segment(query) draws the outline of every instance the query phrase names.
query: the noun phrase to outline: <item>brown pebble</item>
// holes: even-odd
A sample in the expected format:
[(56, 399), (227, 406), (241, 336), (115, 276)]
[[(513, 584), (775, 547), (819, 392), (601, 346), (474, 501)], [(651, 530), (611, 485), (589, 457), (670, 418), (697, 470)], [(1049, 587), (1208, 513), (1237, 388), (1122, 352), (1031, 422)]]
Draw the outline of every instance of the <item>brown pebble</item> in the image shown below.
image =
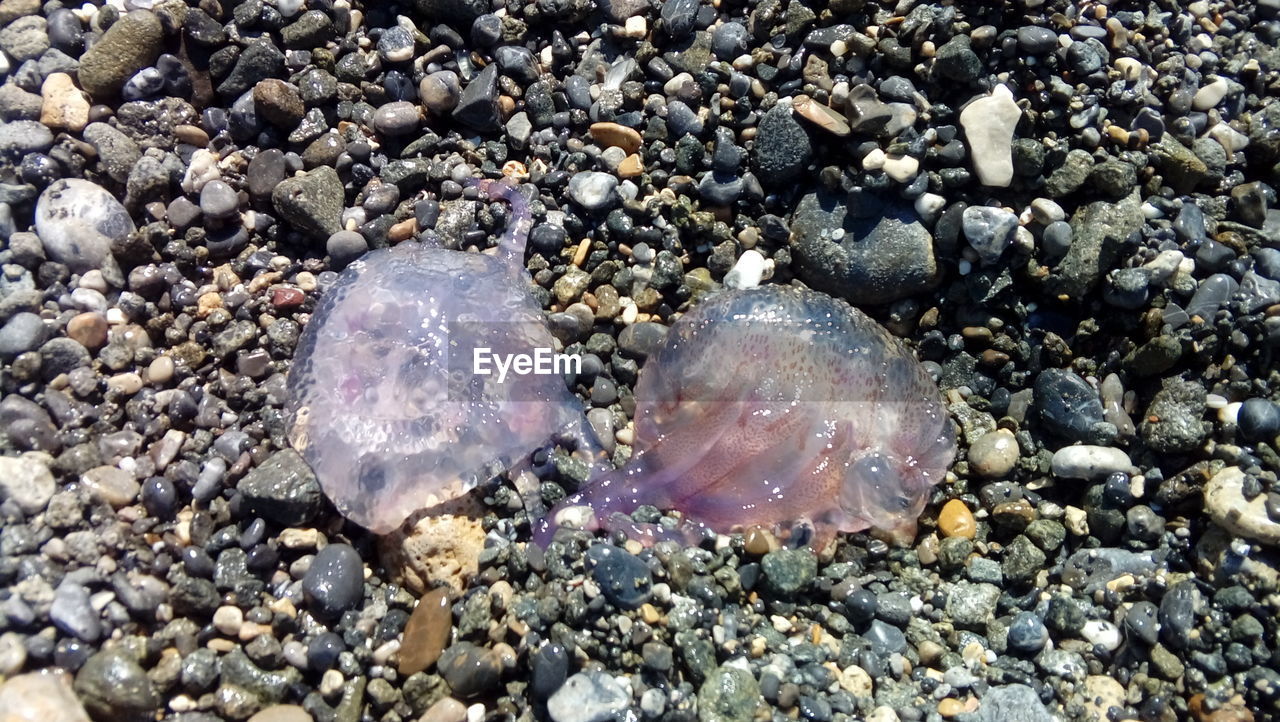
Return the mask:
[(173, 131), (176, 139), (183, 143), (199, 148), (203, 148), (207, 146), (210, 140), (208, 133), (198, 126), (187, 124), (180, 124), (173, 127)]
[(305, 295), (300, 289), (284, 286), (271, 288), (271, 303), (274, 308), (293, 308), (301, 305), (305, 299)]
[(388, 240), (394, 243), (402, 242), (411, 238), (417, 233), (418, 227), (416, 218), (410, 218), (394, 224), (388, 230)]
[(971, 539), (976, 535), (976, 522), (971, 511), (964, 502), (958, 499), (952, 499), (945, 504), (939, 514), (938, 521), (939, 531), (946, 537), (960, 537)]
[(452, 628), (452, 619), (448, 588), (436, 588), (426, 593), (420, 600), (405, 626), (400, 652), (398, 671), (402, 676), (408, 676), (427, 669), (437, 661), (449, 641)]
[(642, 146), (642, 138), (639, 132), (631, 128), (612, 122), (596, 122), (589, 127), (589, 132), (592, 138), (602, 145), (620, 147), (629, 154), (635, 153)]
[(762, 556), (767, 553), (776, 546), (776, 542), (768, 531), (756, 526), (747, 531), (744, 541), (744, 546), (747, 553), (756, 556)]
[(108, 323), (102, 314), (95, 312), (85, 312), (74, 316), (67, 324), (67, 336), (91, 350), (98, 349), (106, 343), (108, 332)]
[(957, 716), (965, 711), (964, 705), (960, 700), (953, 698), (945, 698), (939, 702), (937, 707), (939, 715), (945, 718), (951, 718)]
[(625, 158), (618, 166), (617, 173), (621, 178), (631, 178), (636, 177), (642, 174), (644, 170), (643, 161), (639, 155), (633, 153)]

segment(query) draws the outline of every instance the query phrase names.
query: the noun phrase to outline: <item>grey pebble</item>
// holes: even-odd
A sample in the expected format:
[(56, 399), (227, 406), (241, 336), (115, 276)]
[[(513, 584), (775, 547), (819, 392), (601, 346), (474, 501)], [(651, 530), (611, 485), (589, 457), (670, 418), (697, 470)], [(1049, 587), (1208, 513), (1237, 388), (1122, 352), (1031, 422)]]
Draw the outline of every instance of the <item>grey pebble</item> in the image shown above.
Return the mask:
[(356, 606), (362, 598), (364, 565), (358, 552), (350, 545), (338, 543), (327, 546), (316, 554), (303, 580), (303, 590), (313, 611), (323, 618), (336, 618), (343, 612)]

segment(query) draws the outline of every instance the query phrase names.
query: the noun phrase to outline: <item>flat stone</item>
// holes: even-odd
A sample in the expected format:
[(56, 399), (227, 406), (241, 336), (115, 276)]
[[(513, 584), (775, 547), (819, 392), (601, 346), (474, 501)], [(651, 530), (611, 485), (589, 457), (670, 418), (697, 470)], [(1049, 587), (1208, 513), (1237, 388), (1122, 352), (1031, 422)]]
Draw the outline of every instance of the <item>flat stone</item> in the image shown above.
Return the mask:
[(1215, 474), (1206, 484), (1204, 492), (1205, 507), (1214, 523), (1235, 535), (1270, 546), (1280, 546), (1280, 524), (1270, 518), (1266, 508), (1267, 493), (1259, 494), (1251, 500), (1246, 499), (1243, 492), (1245, 475), (1241, 468), (1230, 466)]
[(817, 190), (802, 197), (790, 224), (793, 233), (797, 275), (809, 285), (858, 304), (887, 303), (934, 288), (940, 277), (933, 249), (933, 240), (910, 206), (895, 200), (864, 199), (852, 210), (844, 197)]
[(304, 232), (313, 233), (324, 240), (341, 229), (341, 216), (344, 208), (345, 198), (342, 182), (335, 169), (329, 166), (321, 166), (301, 175), (286, 178), (276, 186), (271, 196), (273, 206), (284, 218)]
[(82, 273), (94, 269), (119, 272), (112, 254), (112, 243), (122, 240), (135, 230), (133, 222), (124, 206), (107, 190), (89, 181), (81, 179), (61, 179), (52, 184), (40, 195), (36, 209), (36, 229), (48, 257), (66, 265), (76, 272)]
[(990, 95), (973, 101), (960, 113), (960, 123), (964, 129), (975, 170), (981, 183), (993, 187), (1009, 187), (1013, 176), (1012, 143), (1015, 128), (1021, 116), (1021, 110), (1014, 101), (1012, 91), (1004, 84), (995, 87)]
[(452, 629), (452, 618), (449, 589), (441, 586), (422, 596), (406, 624), (400, 649), (399, 673), (405, 677), (430, 668), (438, 659), (449, 642)]
[(1082, 299), (1095, 288), (1102, 275), (1116, 265), (1121, 248), (1131, 234), (1141, 229), (1144, 222), (1140, 195), (1136, 192), (1116, 202), (1098, 201), (1080, 207), (1069, 222), (1073, 231), (1073, 240), (1065, 256), (1048, 281), (1052, 293), (1074, 299)]

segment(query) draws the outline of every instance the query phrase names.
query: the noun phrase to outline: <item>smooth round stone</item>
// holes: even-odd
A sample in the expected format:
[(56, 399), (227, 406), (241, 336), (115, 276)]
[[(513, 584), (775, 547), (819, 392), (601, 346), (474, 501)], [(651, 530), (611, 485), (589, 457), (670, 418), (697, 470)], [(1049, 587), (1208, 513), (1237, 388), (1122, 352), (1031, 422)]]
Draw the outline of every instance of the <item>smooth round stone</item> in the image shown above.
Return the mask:
[(222, 180), (213, 180), (205, 184), (201, 191), (199, 205), (202, 212), (206, 217), (222, 220), (236, 216), (239, 203), (238, 193)]
[(461, 94), (461, 85), (457, 74), (449, 70), (441, 70), (425, 76), (419, 85), (419, 96), (424, 106), (432, 113), (436, 115), (445, 115), (451, 112), (458, 104)]
[(379, 132), (389, 136), (400, 136), (412, 133), (419, 127), (421, 116), (417, 106), (413, 103), (406, 101), (396, 101), (384, 105), (378, 108), (373, 115), (373, 124)]
[(1047, 225), (1042, 234), (1042, 246), (1048, 255), (1059, 256), (1066, 254), (1072, 244), (1073, 232), (1068, 222), (1059, 220)]
[(1280, 406), (1270, 400), (1259, 398), (1251, 398), (1243, 402), (1237, 415), (1237, 425), (1243, 439), (1248, 442), (1269, 441), (1275, 437), (1280, 431)]
[(647, 565), (637, 557), (620, 548), (611, 545), (599, 544), (587, 549), (586, 558), (592, 566), (593, 577), (604, 595), (613, 605), (621, 609), (636, 609), (649, 600), (652, 594), (652, 574)]
[(1051, 29), (1035, 26), (1023, 26), (1017, 30), (1018, 47), (1021, 51), (1031, 55), (1042, 55), (1053, 51), (1058, 45), (1057, 35)]
[(456, 697), (467, 698), (479, 696), (496, 687), (499, 683), (502, 669), (502, 661), (499, 655), (493, 650), (467, 642), (459, 642), (445, 650), (439, 661), (438, 669)]
[(615, 191), (619, 182), (616, 177), (606, 173), (591, 171), (584, 171), (576, 174), (569, 180), (568, 191), (571, 198), (588, 210), (598, 210), (612, 205), (616, 198)]
[(310, 639), (307, 648), (307, 661), (309, 668), (313, 671), (319, 672), (331, 669), (337, 661), (339, 656), (346, 648), (342, 637), (332, 632), (324, 632)]
[(1042, 649), (1049, 639), (1048, 631), (1040, 617), (1030, 612), (1019, 612), (1013, 619), (1008, 628), (1007, 639), (1008, 646), (1016, 651), (1027, 653), (1034, 653)]
[(309, 569), (303, 578), (303, 591), (308, 601), (319, 615), (328, 618), (335, 618), (345, 611), (353, 608), (361, 601), (363, 589), (363, 563), (357, 551), (348, 544), (330, 544), (316, 554)]
[(40, 316), (29, 312), (20, 312), (12, 316), (0, 329), (0, 357), (10, 358), (25, 352), (37, 349), (46, 339), (48, 335), (48, 330)]
[(531, 674), (531, 688), (537, 698), (546, 699), (558, 690), (565, 683), (569, 666), (569, 654), (562, 645), (549, 642), (544, 642), (530, 654)]
[(116, 265), (111, 253), (112, 243), (125, 239), (136, 228), (126, 209), (109, 191), (89, 181), (80, 179), (63, 179), (52, 184), (40, 195), (35, 212), (36, 230), (48, 257), (66, 265), (74, 272), (79, 273)]
[(746, 26), (736, 20), (718, 25), (712, 33), (712, 48), (717, 57), (723, 60), (730, 61), (747, 52), (749, 36)]
[(119, 646), (96, 653), (88, 659), (76, 675), (74, 688), (79, 698), (93, 717), (99, 719), (139, 720), (151, 718), (153, 712), (160, 704), (160, 697), (145, 670)]
[(149, 515), (163, 521), (171, 518), (176, 510), (177, 500), (177, 493), (173, 482), (164, 477), (150, 477), (142, 486), (141, 493), (141, 501)]
[(1096, 479), (1117, 472), (1130, 472), (1132, 464), (1127, 454), (1122, 449), (1092, 445), (1076, 445), (1063, 448), (1055, 452), (1051, 460), (1051, 469), (1053, 474), (1061, 478), (1088, 480)]
[(342, 230), (331, 235), (326, 242), (326, 251), (331, 258), (332, 264), (338, 268), (342, 268), (368, 251), (368, 244), (363, 235), (355, 231)]
[(471, 40), (477, 45), (484, 47), (489, 47), (498, 43), (501, 39), (502, 25), (501, 18), (492, 13), (486, 13), (474, 19), (471, 29)]

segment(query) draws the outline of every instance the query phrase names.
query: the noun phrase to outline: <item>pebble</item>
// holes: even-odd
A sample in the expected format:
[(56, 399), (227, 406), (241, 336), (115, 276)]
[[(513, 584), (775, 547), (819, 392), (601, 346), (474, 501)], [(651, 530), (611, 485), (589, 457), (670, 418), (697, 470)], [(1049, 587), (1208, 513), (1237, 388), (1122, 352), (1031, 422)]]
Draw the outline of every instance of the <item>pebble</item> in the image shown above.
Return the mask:
[(1021, 116), (1021, 110), (1014, 101), (1012, 91), (1004, 84), (995, 87), (990, 95), (979, 98), (970, 103), (961, 111), (960, 122), (968, 139), (975, 172), (983, 185), (994, 187), (1008, 187), (1013, 179), (1012, 142), (1014, 130)]
[(1206, 111), (1218, 105), (1226, 96), (1230, 87), (1226, 79), (1220, 77), (1196, 90), (1191, 106), (1200, 111)]
[(101, 637), (102, 627), (97, 610), (93, 609), (88, 591), (81, 585), (68, 580), (59, 585), (49, 611), (50, 620), (63, 632), (86, 642), (95, 642)]
[(250, 717), (248, 722), (312, 722), (314, 718), (303, 707), (298, 705), (276, 704), (261, 710)]
[(49, 258), (64, 264), (78, 273), (96, 269), (106, 270), (116, 268), (111, 246), (134, 232), (135, 226), (126, 209), (109, 191), (89, 181), (80, 179), (61, 179), (52, 184), (40, 195), (35, 212), (36, 231)]
[(140, 487), (133, 475), (117, 467), (104, 465), (95, 467), (84, 472), (79, 479), (93, 499), (104, 502), (117, 509), (132, 503), (136, 500)]
[(766, 585), (770, 591), (784, 597), (796, 595), (806, 589), (815, 580), (817, 569), (817, 559), (809, 549), (778, 549), (768, 553), (761, 559), (761, 567)]
[(460, 82), (456, 73), (450, 70), (441, 70), (425, 75), (419, 85), (419, 97), (429, 112), (438, 116), (442, 116), (452, 112), (457, 106), (462, 92)]
[(1031, 612), (1018, 612), (1009, 624), (1007, 636), (1008, 645), (1014, 650), (1029, 654), (1034, 654), (1043, 648), (1049, 641), (1048, 631), (1040, 617)]
[(1250, 540), (1273, 546), (1280, 546), (1280, 523), (1270, 517), (1267, 508), (1267, 494), (1259, 494), (1250, 499), (1244, 493), (1246, 478), (1244, 471), (1234, 466), (1228, 466), (1209, 479), (1204, 489), (1204, 502), (1207, 513), (1214, 523), (1231, 533)]
[(958, 537), (968, 539), (974, 538), (977, 527), (973, 514), (965, 503), (958, 499), (952, 499), (942, 506), (938, 518), (938, 528), (944, 537)]
[(380, 106), (373, 116), (374, 127), (382, 134), (393, 137), (412, 134), (418, 129), (421, 119), (417, 104), (406, 101), (397, 101)]
[(727, 664), (719, 666), (709, 675), (698, 690), (699, 708), (699, 719), (708, 722), (750, 722), (754, 719), (758, 709), (764, 705), (764, 699), (759, 683), (751, 673), (740, 668)]
[(615, 718), (629, 707), (631, 698), (630, 689), (611, 675), (598, 671), (584, 671), (569, 677), (565, 682), (547, 701), (547, 711), (553, 722), (606, 722)]
[(90, 715), (96, 719), (113, 719), (130, 720), (150, 718), (161, 702), (151, 680), (138, 662), (118, 647), (103, 650), (90, 656), (77, 673), (74, 682), (74, 690)]
[(620, 609), (636, 609), (651, 599), (653, 582), (652, 573), (644, 562), (627, 551), (611, 545), (597, 544), (587, 550), (585, 558), (590, 566), (594, 579), (609, 602)]
[(45, 341), (49, 334), (49, 330), (41, 317), (33, 313), (22, 312), (13, 315), (0, 329), (0, 356), (11, 358), (20, 354), (39, 348)]
[(614, 205), (617, 199), (616, 191), (619, 182), (615, 176), (606, 173), (591, 171), (586, 171), (575, 174), (570, 180), (568, 190), (570, 197), (585, 208), (591, 211), (596, 211)]
[(341, 230), (341, 220), (345, 199), (342, 182), (335, 170), (327, 166), (321, 166), (303, 174), (283, 179), (271, 193), (271, 202), (277, 212), (301, 231), (319, 236), (326, 239)]
[(199, 207), (201, 211), (206, 217), (217, 220), (223, 220), (236, 216), (239, 203), (238, 195), (228, 184), (220, 180), (212, 180), (205, 184), (200, 193)]
[(461, 702), (450, 697), (444, 697), (427, 709), (417, 722), (465, 722), (469, 720), (467, 706)]
[(763, 279), (768, 263), (767, 259), (759, 252), (753, 249), (747, 249), (738, 259), (724, 278), (724, 285), (729, 288), (740, 289), (752, 288), (758, 286)]
[(1014, 241), (1019, 225), (1017, 216), (1010, 212), (999, 208), (983, 206), (969, 206), (964, 210), (962, 218), (962, 227), (966, 238), (974, 249), (978, 251), (979, 257), (984, 264), (991, 265), (997, 263), (1004, 252)]
[(803, 195), (791, 222), (794, 259), (793, 266), (798, 277), (811, 286), (845, 298), (855, 304), (884, 304), (916, 294), (933, 287), (939, 281), (932, 237), (911, 206), (892, 201), (882, 204), (868, 202), (868, 208), (850, 208), (844, 199), (820, 191)]
[(4, 709), (6, 720), (18, 722), (89, 722), (90, 718), (73, 691), (70, 675), (58, 670), (46, 669), (13, 677), (0, 684), (0, 708)]
[(81, 86), (91, 95), (100, 100), (107, 99), (119, 92), (127, 80), (139, 71), (153, 64), (160, 53), (163, 36), (162, 24), (159, 18), (149, 10), (139, 9), (122, 15), (80, 59), (77, 76)]
[(47, 29), (47, 20), (38, 14), (18, 18), (0, 30), (0, 47), (10, 58), (19, 63), (37, 59), (49, 49), (50, 45)]
[(466, 642), (458, 642), (451, 646), (442, 654), (438, 664), (440, 673), (447, 683), (455, 696), (466, 698), (478, 697), (495, 688), (499, 683), (503, 666), (502, 660), (495, 651)]
[(0, 456), (0, 491), (4, 498), (14, 501), (20, 510), (29, 515), (34, 515), (43, 511), (57, 489), (57, 483), (46, 465), (35, 456), (28, 455), (20, 457)]
[(90, 104), (85, 94), (76, 87), (71, 76), (65, 73), (51, 73), (45, 78), (41, 88), (42, 104), (40, 116), (40, 122), (50, 128), (80, 132), (89, 124)]
[(1117, 472), (1128, 472), (1133, 468), (1128, 455), (1122, 449), (1092, 445), (1077, 445), (1063, 448), (1054, 453), (1051, 460), (1051, 470), (1054, 475), (1061, 478), (1087, 480), (1098, 479)]
[(439, 658), (449, 641), (452, 628), (452, 616), (447, 588), (436, 588), (422, 596), (405, 625), (398, 670), (401, 675), (408, 676), (430, 668)]
[(328, 545), (317, 553), (302, 581), (302, 588), (313, 611), (323, 618), (336, 618), (343, 612), (354, 608), (361, 601), (363, 594), (363, 575), (364, 565), (359, 553), (350, 545), (338, 543)]
[(1280, 431), (1280, 406), (1270, 400), (1259, 398), (1251, 398), (1243, 402), (1236, 417), (1236, 423), (1242, 438), (1247, 442), (1272, 441)]
[(810, 162), (813, 153), (811, 141), (805, 130), (795, 119), (791, 107), (780, 103), (766, 113), (759, 122), (752, 160), (757, 175), (765, 184), (778, 185), (789, 182), (798, 176)]
[(629, 154), (637, 152), (642, 147), (642, 138), (639, 132), (631, 128), (612, 122), (597, 122), (588, 127), (588, 131), (592, 138), (605, 147), (619, 147)]

